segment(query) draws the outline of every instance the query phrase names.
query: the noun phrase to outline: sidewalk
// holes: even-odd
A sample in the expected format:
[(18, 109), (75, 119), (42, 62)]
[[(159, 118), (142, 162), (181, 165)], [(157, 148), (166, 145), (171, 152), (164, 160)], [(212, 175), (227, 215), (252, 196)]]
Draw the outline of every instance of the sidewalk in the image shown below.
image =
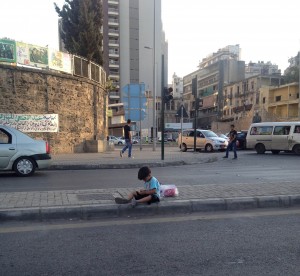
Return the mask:
[(178, 147), (165, 146), (164, 160), (161, 160), (161, 151), (160, 144), (157, 144), (156, 150), (154, 152), (152, 145), (143, 145), (142, 150), (140, 150), (139, 145), (134, 145), (133, 150), (133, 159), (128, 159), (128, 152), (125, 152), (122, 158), (120, 156), (121, 147), (116, 147), (114, 151), (110, 151), (103, 153), (89, 153), (61, 154), (53, 156), (53, 160), (51, 169), (57, 170), (80, 169), (106, 169), (129, 168), (137, 168), (141, 166), (141, 164), (146, 164), (151, 167), (169, 166), (213, 162), (217, 160), (220, 155), (220, 152), (204, 154), (199, 154), (199, 152), (183, 152), (179, 151)]
[[(179, 196), (172, 198), (163, 198), (159, 204), (148, 205), (138, 205), (135, 209), (128, 205), (116, 205), (113, 198), (119, 196), (126, 197), (134, 188), (100, 189), (31, 192), (20, 192), (0, 193), (0, 221), (13, 219), (23, 220), (28, 219), (32, 220), (55, 219), (78, 219), (151, 216), (155, 215), (186, 214), (197, 212), (231, 210), (237, 210), (259, 208), (291, 207), (300, 205), (300, 185), (287, 183), (268, 183), (258, 184), (196, 185), (179, 186)], [(165, 166), (191, 164), (216, 161), (222, 157), (221, 153), (204, 154), (191, 152), (183, 153), (179, 152), (177, 148), (167, 147), (165, 151), (165, 160), (161, 161), (160, 149), (154, 152), (148, 147), (141, 151), (136, 147), (133, 152), (136, 159), (120, 158), (118, 149), (112, 152), (88, 154), (62, 154), (53, 156), (53, 165), (51, 169), (90, 169), (113, 168), (124, 168), (139, 167), (143, 165), (156, 166)]]

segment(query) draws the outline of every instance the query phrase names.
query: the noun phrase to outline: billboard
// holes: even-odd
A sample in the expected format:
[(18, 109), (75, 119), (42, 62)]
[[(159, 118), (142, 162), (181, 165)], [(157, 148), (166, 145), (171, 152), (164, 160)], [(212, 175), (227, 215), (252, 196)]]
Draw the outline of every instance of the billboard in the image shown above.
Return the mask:
[(20, 64), (29, 66), (30, 64), (30, 60), (28, 44), (20, 42), (16, 42), (16, 49), (17, 63)]
[(72, 74), (72, 70), (71, 65), (72, 63), (72, 59), (70, 54), (57, 51), (53, 49), (49, 49), (49, 68), (52, 69), (59, 71), (61, 71)]
[(23, 65), (36, 67), (41, 68), (48, 68), (48, 48), (24, 43), (22, 42), (16, 42), (16, 62), (19, 64)]
[(122, 97), (124, 106), (125, 114), (125, 120), (130, 119), (133, 121), (141, 121), (145, 119), (146, 114), (145, 110), (146, 108), (146, 104), (147, 100), (145, 96), (145, 84), (143, 83), (139, 83), (135, 84), (129, 84), (122, 88)]
[(15, 41), (3, 39), (0, 39), (0, 62), (16, 63), (16, 45)]
[(23, 132), (58, 132), (58, 114), (20, 114), (4, 113), (0, 113), (0, 125), (4, 125), (12, 127), (17, 129)]
[(29, 65), (35, 67), (43, 68), (47, 68), (48, 66), (48, 48), (34, 45), (28, 44), (29, 54), (29, 58), (30, 62)]

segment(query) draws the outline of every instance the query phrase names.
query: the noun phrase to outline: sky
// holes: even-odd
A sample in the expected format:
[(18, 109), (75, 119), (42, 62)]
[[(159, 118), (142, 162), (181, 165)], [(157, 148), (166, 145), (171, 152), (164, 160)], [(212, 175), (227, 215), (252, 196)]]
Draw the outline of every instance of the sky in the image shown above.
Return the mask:
[[(247, 62), (269, 61), (278, 65), (282, 72), (286, 69), (290, 57), (295, 56), (300, 49), (300, 0), (273, 1), (261, 0), (244, 1), (240, 0), (213, 0), (209, 1), (193, 0), (162, 0), (162, 16), (163, 26), (169, 46), (168, 80), (170, 84), (173, 72), (182, 77), (196, 70), (199, 62), (208, 55), (226, 46), (239, 44), (241, 49), (241, 59)], [(53, 2), (57, 3), (60, 8), (65, 0), (1, 0), (0, 37), (8, 37), (15, 40), (37, 45), (50, 47), (58, 49), (58, 33), (57, 21), (58, 17), (55, 11)]]

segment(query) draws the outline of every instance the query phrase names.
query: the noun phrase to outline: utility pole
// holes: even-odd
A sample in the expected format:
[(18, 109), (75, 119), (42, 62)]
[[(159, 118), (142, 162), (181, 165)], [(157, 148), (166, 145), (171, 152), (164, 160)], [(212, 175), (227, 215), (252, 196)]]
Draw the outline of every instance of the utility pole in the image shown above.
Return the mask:
[(162, 55), (162, 93), (161, 100), (162, 104), (161, 109), (161, 160), (164, 160), (164, 137), (165, 137), (164, 133), (165, 129), (164, 122), (164, 118), (165, 104), (171, 100), (173, 99), (173, 94), (172, 96), (173, 88), (169, 87), (171, 88), (164, 87), (164, 55)]
[(194, 96), (194, 102), (195, 100), (194, 105), (194, 152), (196, 152), (196, 140), (197, 138), (196, 136), (197, 132), (196, 134), (197, 124), (197, 111), (196, 107), (197, 93), (197, 74), (192, 80), (192, 93)]

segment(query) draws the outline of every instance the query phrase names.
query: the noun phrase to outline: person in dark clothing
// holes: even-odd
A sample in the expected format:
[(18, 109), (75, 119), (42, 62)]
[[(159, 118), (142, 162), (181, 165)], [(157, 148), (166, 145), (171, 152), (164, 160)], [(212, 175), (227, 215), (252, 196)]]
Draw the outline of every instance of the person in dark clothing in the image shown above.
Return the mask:
[(128, 158), (132, 158), (131, 154), (132, 148), (132, 143), (131, 130), (130, 126), (131, 124), (131, 120), (129, 119), (128, 118), (127, 123), (124, 127), (125, 144), (125, 146), (120, 152), (120, 157), (123, 157), (124, 152), (128, 149)]
[(236, 143), (237, 139), (237, 132), (234, 128), (236, 127), (233, 125), (231, 125), (231, 131), (229, 133), (229, 140), (230, 138), (229, 143), (226, 151), (226, 155), (222, 158), (228, 158), (229, 150), (233, 150), (234, 154), (234, 158), (232, 159), (237, 159)]

